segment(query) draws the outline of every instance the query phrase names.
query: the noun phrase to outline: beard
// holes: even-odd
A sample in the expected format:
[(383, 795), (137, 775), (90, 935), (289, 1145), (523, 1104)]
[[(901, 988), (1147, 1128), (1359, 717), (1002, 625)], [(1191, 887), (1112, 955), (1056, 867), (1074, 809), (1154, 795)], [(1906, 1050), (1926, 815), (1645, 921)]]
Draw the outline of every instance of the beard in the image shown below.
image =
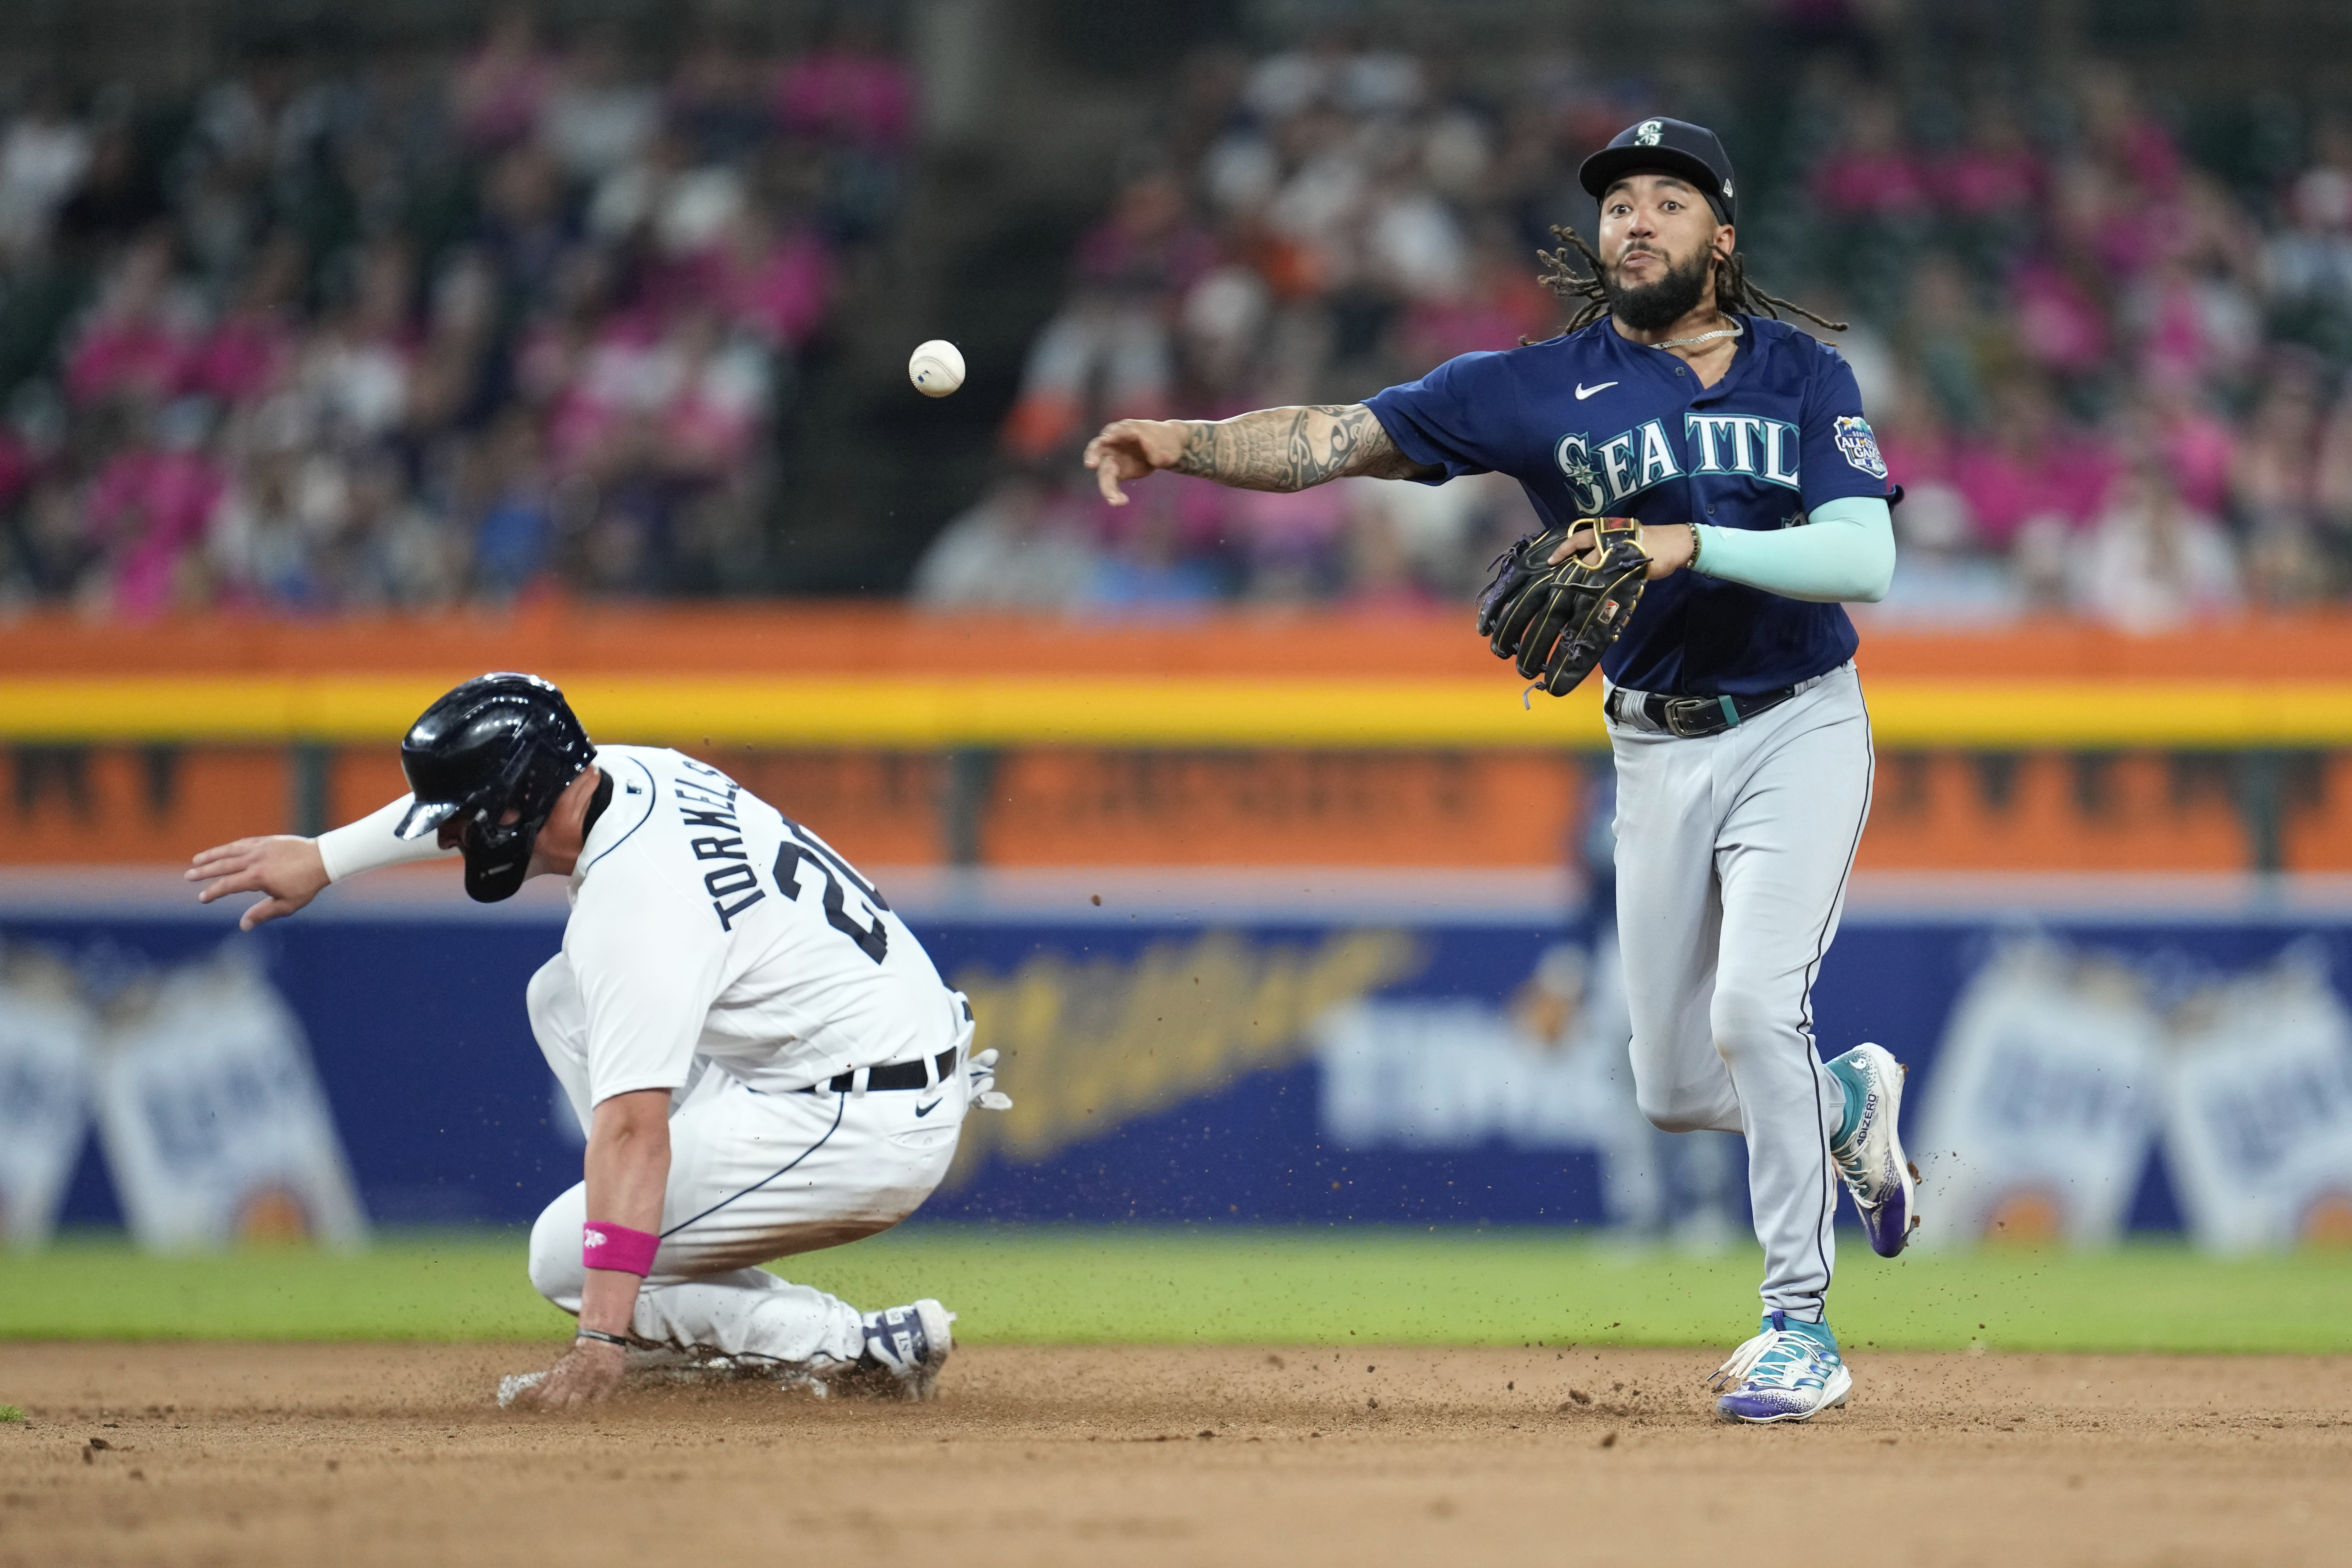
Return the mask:
[(1713, 252), (1702, 249), (1684, 264), (1669, 265), (1664, 275), (1652, 283), (1629, 288), (1620, 286), (1612, 275), (1614, 269), (1603, 269), (1601, 280), (1609, 312), (1631, 329), (1641, 332), (1657, 332), (1669, 328), (1687, 316), (1697, 305), (1707, 290)]

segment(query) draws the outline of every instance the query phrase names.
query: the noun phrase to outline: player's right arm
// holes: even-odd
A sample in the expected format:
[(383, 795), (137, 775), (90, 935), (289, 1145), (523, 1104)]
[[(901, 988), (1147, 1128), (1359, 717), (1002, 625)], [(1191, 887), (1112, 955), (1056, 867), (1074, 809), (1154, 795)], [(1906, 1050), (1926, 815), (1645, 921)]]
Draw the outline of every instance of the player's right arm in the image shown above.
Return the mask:
[(432, 835), (410, 841), (399, 839), (394, 831), (414, 800), (405, 795), (373, 814), (316, 838), (280, 834), (242, 839), (202, 851), (194, 857), (184, 880), (206, 883), (198, 894), (200, 904), (237, 893), (260, 893), (265, 896), (243, 913), (239, 926), (245, 930), (302, 909), (329, 884), (363, 870), (449, 854)]
[(1095, 471), (1103, 498), (1117, 507), (1127, 503), (1121, 485), (1165, 468), (1236, 487), (1279, 492), (1297, 491), (1348, 476), (1391, 479), (1433, 479), (1445, 471), (1406, 457), (1369, 407), (1360, 404), (1290, 406), (1256, 411), (1223, 421), (1121, 420), (1106, 426), (1086, 447), (1085, 465)]

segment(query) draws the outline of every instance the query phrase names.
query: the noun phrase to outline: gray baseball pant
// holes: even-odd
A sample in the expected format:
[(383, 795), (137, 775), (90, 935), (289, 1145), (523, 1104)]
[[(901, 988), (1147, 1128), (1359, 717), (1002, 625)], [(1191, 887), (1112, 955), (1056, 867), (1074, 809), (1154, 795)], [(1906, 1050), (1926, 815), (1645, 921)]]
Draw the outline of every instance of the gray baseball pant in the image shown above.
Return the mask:
[(1871, 796), (1874, 757), (1858, 677), (1850, 663), (1778, 706), (1717, 736), (1685, 739), (1612, 721), (1616, 781), (1617, 908), (1632, 1025), (1631, 1060), (1641, 1110), (1664, 1131), (1721, 1130), (1746, 1135), (1755, 1229), (1765, 1251), (1764, 1308), (1820, 1322), (1834, 1264), (1833, 1220), (1840, 1186), (1829, 1149), (1843, 1112), (1843, 1093), (1823, 1066), (1813, 1041), (1811, 988), (1834, 934)]

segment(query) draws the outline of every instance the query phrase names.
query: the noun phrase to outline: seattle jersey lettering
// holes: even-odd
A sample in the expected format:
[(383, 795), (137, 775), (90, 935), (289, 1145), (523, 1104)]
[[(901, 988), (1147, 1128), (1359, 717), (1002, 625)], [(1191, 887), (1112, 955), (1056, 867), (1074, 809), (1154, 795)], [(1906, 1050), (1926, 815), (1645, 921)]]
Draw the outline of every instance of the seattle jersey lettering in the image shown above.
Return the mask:
[(1585, 432), (1561, 435), (1555, 448), (1555, 459), (1582, 515), (1608, 515), (1609, 508), (1660, 483), (1689, 475), (1742, 476), (1791, 490), (1800, 490), (1799, 428), (1792, 423), (1753, 414), (1691, 413), (1684, 414), (1684, 455), (1678, 457), (1662, 420), (1651, 420), (1596, 445)]
[[(1404, 457), (1455, 476), (1497, 471), (1518, 480), (1544, 527), (1565, 526), (1582, 517), (1623, 517), (1649, 526), (1696, 522), (1719, 529), (1776, 530), (1836, 499), (1888, 495), (1883, 456), (1868, 440), (1853, 373), (1832, 348), (1778, 319), (1743, 315), (1739, 345), (1720, 379), (1704, 386), (1675, 356), (1624, 339), (1607, 319), (1538, 344), (1455, 357), (1417, 381), (1378, 392), (1367, 403)], [(1678, 572), (1652, 583), (1601, 667), (1609, 680), (1638, 690), (1697, 695), (1749, 695), (1779, 689), (1825, 673), (1853, 654), (1857, 636), (1843, 608), (1775, 594), (1702, 573)]]

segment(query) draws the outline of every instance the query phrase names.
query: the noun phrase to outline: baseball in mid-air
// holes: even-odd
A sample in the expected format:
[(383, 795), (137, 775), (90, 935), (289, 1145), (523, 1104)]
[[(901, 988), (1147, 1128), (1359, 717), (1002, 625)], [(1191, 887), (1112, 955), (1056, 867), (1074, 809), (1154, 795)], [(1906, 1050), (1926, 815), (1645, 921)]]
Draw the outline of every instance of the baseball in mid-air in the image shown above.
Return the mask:
[(963, 383), (966, 373), (964, 358), (955, 345), (942, 339), (923, 342), (911, 354), (908, 369), (910, 381), (917, 390), (928, 397), (940, 398), (951, 394)]

